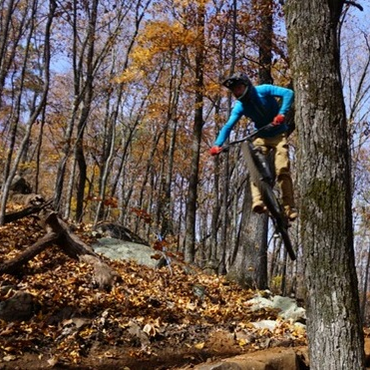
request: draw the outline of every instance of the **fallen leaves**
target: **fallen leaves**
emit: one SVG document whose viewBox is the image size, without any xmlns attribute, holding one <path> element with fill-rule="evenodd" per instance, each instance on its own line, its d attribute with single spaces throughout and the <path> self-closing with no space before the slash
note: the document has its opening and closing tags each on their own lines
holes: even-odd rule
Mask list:
<svg viewBox="0 0 370 370">
<path fill-rule="evenodd" d="M 212 346 L 215 336 L 222 335 L 219 346 L 225 345 L 234 346 L 237 352 L 263 348 L 280 343 L 304 344 L 306 340 L 304 331 L 289 323 L 281 322 L 272 330 L 254 328 L 251 322 L 269 318 L 276 320 L 276 312 L 268 310 L 251 311 L 245 304 L 256 292 L 244 289 L 219 277 L 206 275 L 194 269 L 190 273 L 182 264 L 173 264 L 171 270 L 165 267 L 159 270 L 155 270 L 129 262 L 112 261 L 104 260 L 121 276 L 110 291 L 100 291 L 91 284 L 93 271 L 89 265 L 69 258 L 56 247 L 51 247 L 36 256 L 17 276 L 3 275 L 0 292 L 0 301 L 6 300 L 17 290 L 27 291 L 37 299 L 39 310 L 28 322 L 0 322 L 0 354 L 5 362 L 21 356 L 26 350 L 49 356 L 49 365 L 53 366 L 59 363 L 78 363 L 97 346 L 112 348 L 103 352 L 102 357 L 112 358 L 116 356 L 114 349 L 120 348 L 129 356 L 144 358 L 156 356 L 159 351 L 165 348 L 181 349 L 185 347 L 196 351 L 203 351 Z M 42 234 L 36 224 L 22 224 L 30 221 L 19 221 L 16 225 L 10 224 L 0 228 L 0 243 L 4 261 L 15 256 L 25 239 L 30 246 Z M 81 235 L 88 235 L 88 230 L 80 229 Z M 4 286 L 12 287 L 5 291 Z"/>
</svg>

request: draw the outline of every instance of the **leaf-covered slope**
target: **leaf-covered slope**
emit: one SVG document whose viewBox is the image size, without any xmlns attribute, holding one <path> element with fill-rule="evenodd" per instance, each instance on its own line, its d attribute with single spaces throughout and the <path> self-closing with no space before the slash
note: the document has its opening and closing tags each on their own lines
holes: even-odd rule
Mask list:
<svg viewBox="0 0 370 370">
<path fill-rule="evenodd" d="M 48 360 L 50 365 L 60 364 L 83 363 L 98 353 L 103 358 L 121 357 L 127 359 L 155 359 L 164 352 L 201 352 L 214 356 L 223 346 L 225 353 L 219 352 L 218 356 L 241 353 L 245 351 L 264 348 L 273 342 L 277 345 L 300 345 L 305 343 L 305 333 L 296 333 L 290 324 L 281 322 L 273 332 L 263 329 L 256 329 L 249 323 L 262 319 L 276 319 L 276 312 L 263 310 L 253 312 L 246 302 L 254 296 L 255 292 L 243 289 L 221 277 L 206 275 L 194 268 L 178 263 L 156 270 L 130 262 L 105 261 L 120 275 L 111 291 L 100 291 L 92 281 L 91 266 L 69 258 L 56 246 L 48 249 L 38 255 L 15 276 L 1 275 L 0 299 L 4 302 L 12 297 L 16 291 L 26 291 L 34 296 L 35 315 L 27 322 L 0 322 L 0 355 L 8 361 L 14 361 L 28 353 L 38 354 L 40 359 Z M 13 258 L 23 249 L 31 245 L 44 233 L 32 218 L 0 227 L 1 262 Z M 80 227 L 76 232 L 87 243 L 92 243 L 88 228 Z M 188 362 L 200 362 L 199 358 L 189 356 Z M 217 335 L 225 340 L 215 345 Z"/>
</svg>

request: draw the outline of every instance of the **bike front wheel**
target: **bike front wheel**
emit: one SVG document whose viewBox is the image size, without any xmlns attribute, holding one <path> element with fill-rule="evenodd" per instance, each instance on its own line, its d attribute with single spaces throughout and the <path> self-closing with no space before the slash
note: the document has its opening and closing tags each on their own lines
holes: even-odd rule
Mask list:
<svg viewBox="0 0 370 370">
<path fill-rule="evenodd" d="M 283 208 L 278 201 L 274 192 L 270 185 L 263 181 L 259 181 L 259 184 L 256 184 L 260 191 L 262 199 L 264 203 L 269 211 L 274 223 L 275 228 L 279 233 L 283 239 L 284 245 L 291 259 L 291 260 L 295 261 L 296 257 L 290 237 L 288 231 L 289 224 L 284 212 Z"/>
<path fill-rule="evenodd" d="M 264 180 L 261 174 L 262 168 L 266 163 L 261 163 L 261 160 L 253 151 L 251 143 L 247 142 L 242 144 L 242 149 L 244 157 L 246 160 L 248 168 L 250 172 L 251 179 L 260 191 L 261 197 L 272 218 L 276 229 L 282 237 L 285 247 L 291 259 L 295 261 L 296 257 L 289 235 L 288 230 L 289 224 L 284 212 L 283 208 L 279 202 L 273 190 L 273 188 L 268 182 Z"/>
</svg>

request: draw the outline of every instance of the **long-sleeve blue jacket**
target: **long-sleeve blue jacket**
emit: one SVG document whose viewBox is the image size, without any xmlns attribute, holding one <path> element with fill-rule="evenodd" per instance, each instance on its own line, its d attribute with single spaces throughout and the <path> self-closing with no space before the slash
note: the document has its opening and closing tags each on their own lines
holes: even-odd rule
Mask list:
<svg viewBox="0 0 370 370">
<path fill-rule="evenodd" d="M 245 103 L 237 100 L 231 112 L 228 120 L 219 133 L 214 145 L 218 146 L 222 146 L 230 134 L 233 128 L 242 116 L 246 116 L 254 122 L 256 130 L 272 122 L 275 116 L 278 114 L 286 115 L 292 105 L 294 97 L 294 92 L 290 89 L 268 84 L 265 84 L 254 87 L 251 93 L 251 98 L 249 102 Z M 273 137 L 288 130 L 288 126 L 284 123 L 267 132 L 261 133 L 260 137 Z M 280 105 L 276 98 L 280 98 L 281 100 Z"/>
</svg>

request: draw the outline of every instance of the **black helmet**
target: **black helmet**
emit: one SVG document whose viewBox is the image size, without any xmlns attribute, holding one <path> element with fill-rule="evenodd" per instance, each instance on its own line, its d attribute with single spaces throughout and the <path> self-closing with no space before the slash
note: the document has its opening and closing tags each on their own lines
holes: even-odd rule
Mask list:
<svg viewBox="0 0 370 370">
<path fill-rule="evenodd" d="M 249 100 L 250 93 L 253 87 L 253 85 L 251 81 L 248 76 L 244 73 L 240 72 L 238 72 L 225 79 L 222 83 L 222 85 L 230 89 L 232 89 L 234 85 L 243 84 L 246 86 L 244 93 L 239 97 L 238 96 L 238 100 Z"/>
</svg>

